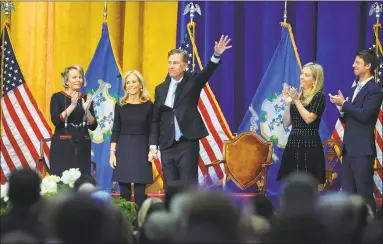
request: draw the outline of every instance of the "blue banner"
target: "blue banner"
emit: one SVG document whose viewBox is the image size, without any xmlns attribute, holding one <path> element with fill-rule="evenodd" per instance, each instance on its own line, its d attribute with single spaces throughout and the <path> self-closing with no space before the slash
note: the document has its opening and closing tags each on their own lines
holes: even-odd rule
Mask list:
<svg viewBox="0 0 383 244">
<path fill-rule="evenodd" d="M 85 93 L 92 93 L 96 118 L 98 122 L 98 128 L 94 131 L 90 131 L 92 142 L 92 160 L 96 163 L 97 177 L 97 183 L 100 189 L 103 190 L 111 191 L 112 185 L 112 169 L 109 165 L 111 132 L 113 124 L 114 112 L 114 108 L 115 104 L 123 94 L 121 72 L 115 58 L 112 48 L 107 24 L 105 22 L 102 27 L 102 34 L 94 55 L 89 66 L 85 76 L 88 85 L 85 88 Z"/>
</svg>

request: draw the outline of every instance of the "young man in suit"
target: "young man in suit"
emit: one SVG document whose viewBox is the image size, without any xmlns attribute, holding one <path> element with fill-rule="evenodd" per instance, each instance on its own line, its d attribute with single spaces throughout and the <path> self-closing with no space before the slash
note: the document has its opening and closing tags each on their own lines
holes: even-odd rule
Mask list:
<svg viewBox="0 0 383 244">
<path fill-rule="evenodd" d="M 189 57 L 186 51 L 178 49 L 171 50 L 168 54 L 168 75 L 165 81 L 155 88 L 155 100 L 154 104 L 150 138 L 149 139 L 150 147 L 148 157 L 150 162 L 158 157 L 157 145 L 161 151 L 161 159 L 164 176 L 165 190 L 171 182 L 179 180 L 193 184 L 198 184 L 199 139 L 209 135 L 197 107 L 201 91 L 220 63 L 220 56 L 228 49 L 232 47 L 227 45 L 231 40 L 226 36 L 221 36 L 220 42 L 215 42 L 214 53 L 206 67 L 199 73 L 194 73 L 186 71 Z"/>
<path fill-rule="evenodd" d="M 330 95 L 330 101 L 336 105 L 340 113 L 340 119 L 345 125 L 343 144 L 342 183 L 342 190 L 351 193 L 356 193 L 364 197 L 375 213 L 376 205 L 373 193 L 374 180 L 373 179 L 374 169 L 373 171 L 375 157 L 377 157 L 374 131 L 383 98 L 382 83 L 376 83 L 374 79 L 374 71 L 379 64 L 376 55 L 373 50 L 366 49 L 357 53 L 353 66 L 355 76 L 358 77 L 358 82 L 351 95 L 351 99 L 345 99 L 340 90 L 336 96 Z"/>
</svg>

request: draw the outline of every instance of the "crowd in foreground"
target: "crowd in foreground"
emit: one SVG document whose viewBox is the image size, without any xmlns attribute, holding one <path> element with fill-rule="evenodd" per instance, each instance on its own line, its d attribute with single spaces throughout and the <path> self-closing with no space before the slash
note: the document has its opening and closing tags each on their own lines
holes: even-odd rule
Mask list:
<svg viewBox="0 0 383 244">
<path fill-rule="evenodd" d="M 374 214 L 361 196 L 338 193 L 331 193 L 324 196 L 319 196 L 316 182 L 307 174 L 302 173 L 292 174 L 287 180 L 280 197 L 280 208 L 276 210 L 265 196 L 257 196 L 252 198 L 242 206 L 238 206 L 226 192 L 195 189 L 179 183 L 169 186 L 164 201 L 157 198 L 147 198 L 140 207 L 133 227 L 113 203 L 112 199 L 100 194 L 92 178 L 81 177 L 72 190 L 47 199 L 40 196 L 40 177 L 32 170 L 24 169 L 13 172 L 10 178 L 8 194 L 11 208 L 8 214 L 1 217 L 1 243 L 303 243 L 351 243 L 382 243 L 382 223 L 381 216 Z"/>
</svg>

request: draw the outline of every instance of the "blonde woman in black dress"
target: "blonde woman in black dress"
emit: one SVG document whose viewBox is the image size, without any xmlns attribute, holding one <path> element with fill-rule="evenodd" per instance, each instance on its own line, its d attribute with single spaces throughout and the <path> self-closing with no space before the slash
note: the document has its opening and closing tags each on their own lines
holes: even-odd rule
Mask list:
<svg viewBox="0 0 383 244">
<path fill-rule="evenodd" d="M 151 162 L 148 161 L 148 155 L 150 127 L 153 108 L 153 104 L 150 100 L 150 97 L 146 87 L 146 83 L 143 77 L 139 72 L 134 70 L 126 73 L 123 80 L 122 84 L 125 94 L 115 106 L 114 117 L 114 122 L 112 131 L 110 155 L 110 165 L 114 170 L 112 180 L 119 182 L 120 196 L 130 201 L 131 193 L 131 183 L 134 183 L 134 190 L 135 200 L 138 206 L 141 206 L 146 197 L 145 192 L 146 185 L 153 182 Z"/>
<path fill-rule="evenodd" d="M 300 89 L 299 93 L 295 88 L 285 88 L 283 92 L 287 103 L 283 117 L 283 123 L 285 127 L 292 125 L 292 129 L 289 136 L 288 141 L 283 154 L 277 180 L 282 180 L 288 176 L 291 172 L 307 172 L 314 176 L 318 182 L 318 190 L 322 192 L 325 181 L 325 161 L 323 148 L 319 132 L 319 126 L 321 121 L 321 117 L 325 109 L 324 80 L 323 68 L 319 64 L 313 63 L 307 63 L 302 69 L 300 77 Z"/>
</svg>

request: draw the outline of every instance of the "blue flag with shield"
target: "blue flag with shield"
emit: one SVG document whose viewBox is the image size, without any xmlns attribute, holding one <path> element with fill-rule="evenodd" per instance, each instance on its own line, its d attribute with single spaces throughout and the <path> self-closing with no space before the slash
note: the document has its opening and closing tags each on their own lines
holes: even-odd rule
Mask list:
<svg viewBox="0 0 383 244">
<path fill-rule="evenodd" d="M 294 87 L 299 88 L 299 81 L 301 66 L 298 54 L 297 54 L 294 41 L 291 30 L 291 25 L 282 22 L 282 36 L 274 54 L 249 107 L 238 129 L 238 134 L 247 131 L 253 131 L 257 133 L 273 143 L 272 165 L 268 167 L 267 176 L 266 194 L 269 196 L 275 196 L 279 195 L 280 182 L 276 182 L 281 157 L 288 138 L 291 127 L 285 128 L 282 122 L 282 117 L 284 110 L 284 100 L 282 94 L 283 86 L 286 84 Z"/>
<path fill-rule="evenodd" d="M 96 163 L 97 175 L 97 184 L 101 190 L 111 191 L 112 187 L 112 169 L 109 165 L 111 131 L 113 126 L 114 110 L 115 104 L 123 94 L 121 72 L 115 58 L 111 43 L 107 24 L 103 22 L 102 29 L 102 34 L 94 55 L 85 75 L 87 82 L 85 93 L 92 93 L 96 118 L 98 122 L 98 126 L 96 130 L 90 132 L 92 143 L 92 160 Z"/>
</svg>

